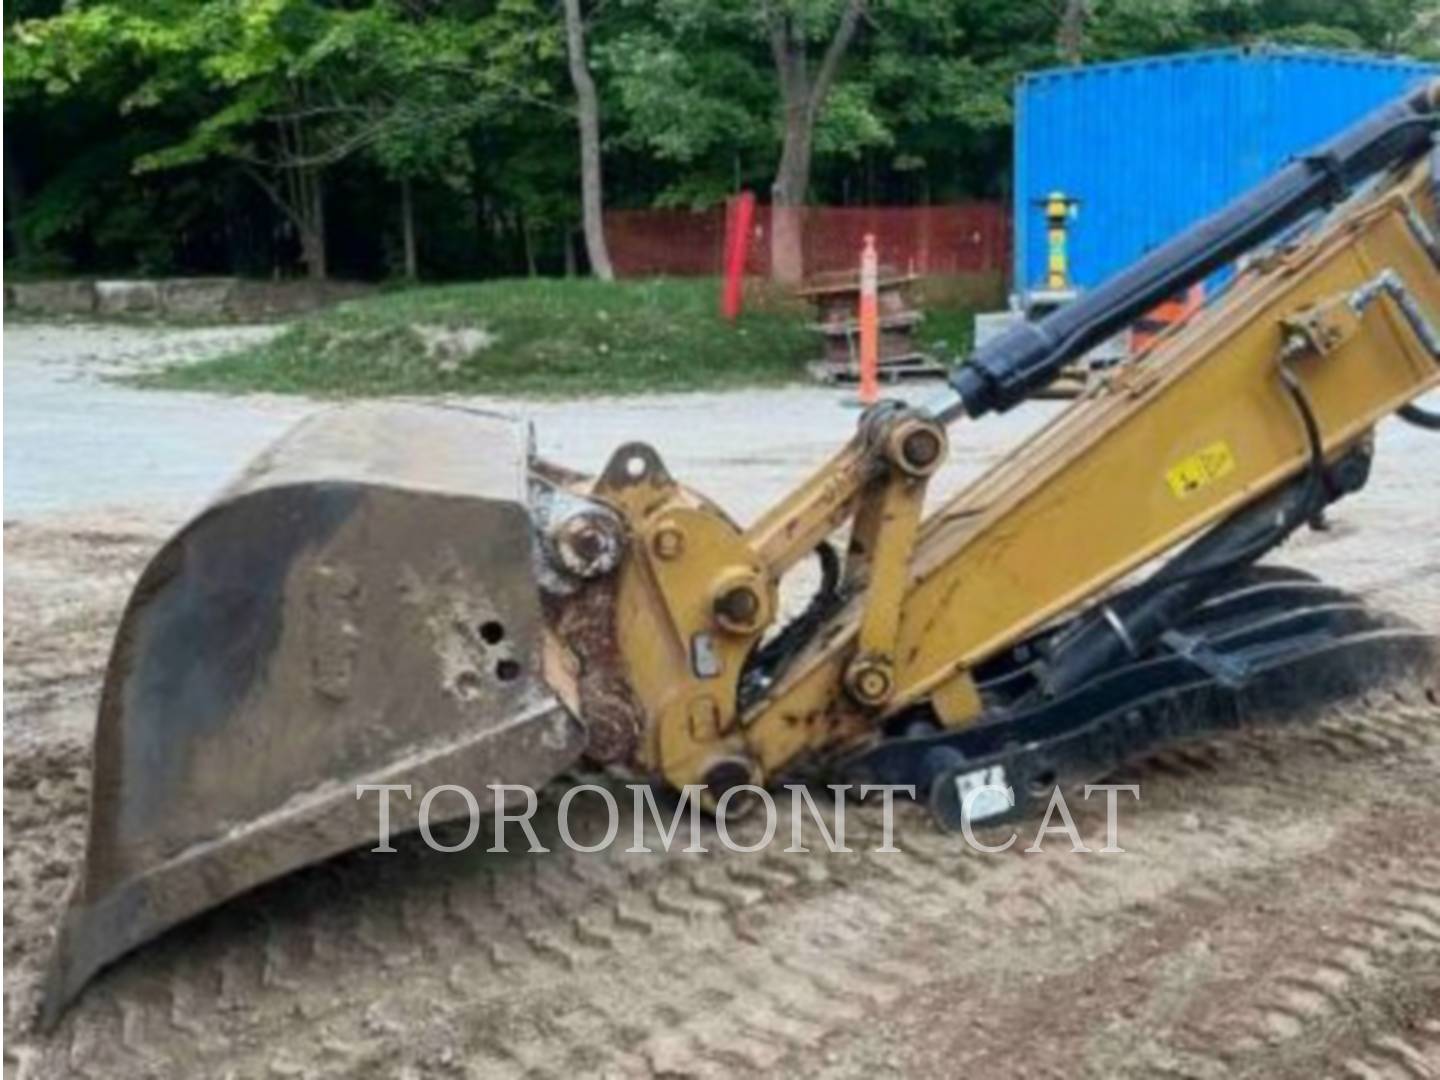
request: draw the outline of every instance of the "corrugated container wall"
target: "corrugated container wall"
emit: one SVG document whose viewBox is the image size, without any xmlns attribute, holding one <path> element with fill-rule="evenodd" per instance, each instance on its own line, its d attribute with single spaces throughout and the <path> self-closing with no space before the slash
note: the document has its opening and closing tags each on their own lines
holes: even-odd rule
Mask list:
<svg viewBox="0 0 1440 1080">
<path fill-rule="evenodd" d="M 1014 217 L 1016 231 L 1014 288 L 1039 286 L 1045 273 L 1045 227 L 1040 201 L 1056 189 L 1080 201 L 1068 238 L 1072 278 L 1081 288 L 1094 286 L 1189 223 L 1213 211 L 1277 167 L 1440 68 L 1413 62 L 1299 50 L 1262 48 L 1209 51 L 1037 72 L 1022 78 L 1016 93 Z"/>
</svg>

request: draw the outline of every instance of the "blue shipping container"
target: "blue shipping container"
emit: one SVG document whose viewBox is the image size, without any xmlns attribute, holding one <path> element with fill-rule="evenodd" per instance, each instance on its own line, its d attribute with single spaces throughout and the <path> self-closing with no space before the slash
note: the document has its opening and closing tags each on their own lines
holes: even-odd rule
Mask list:
<svg viewBox="0 0 1440 1080">
<path fill-rule="evenodd" d="M 1014 214 L 1016 236 L 1014 286 L 1019 291 L 1043 284 L 1046 255 L 1042 199 L 1054 190 L 1080 200 L 1068 242 L 1072 278 L 1079 287 L 1092 287 L 1193 221 L 1215 210 L 1279 166 L 1440 69 L 1403 60 L 1265 47 L 1208 51 L 1042 71 L 1021 78 L 1016 95 Z"/>
</svg>

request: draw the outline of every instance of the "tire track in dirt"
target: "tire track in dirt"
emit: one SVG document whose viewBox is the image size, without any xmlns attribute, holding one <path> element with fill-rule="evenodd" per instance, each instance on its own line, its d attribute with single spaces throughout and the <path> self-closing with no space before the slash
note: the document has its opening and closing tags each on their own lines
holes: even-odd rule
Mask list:
<svg viewBox="0 0 1440 1080">
<path fill-rule="evenodd" d="M 1247 818 L 1218 830 L 1232 857 L 1215 862 L 1186 853 L 1194 800 L 1178 800 L 1160 784 L 1133 828 L 1143 839 L 1156 819 L 1174 818 L 1163 863 L 1185 858 L 1187 872 L 1158 898 L 1112 896 L 1110 903 L 1095 905 L 1096 874 L 1083 896 L 1067 895 L 1055 906 L 1043 940 L 1024 936 L 1019 925 L 992 924 L 980 973 L 959 971 L 940 960 L 933 981 L 894 1015 L 874 1017 L 875 1030 L 836 1046 L 822 1067 L 796 1059 L 785 1063 L 809 1075 L 852 1075 L 886 1066 L 874 1047 L 902 1045 L 910 1072 L 982 1073 L 1024 1061 L 1027 1075 L 1230 1077 L 1339 1075 L 1350 1059 L 1362 1061 L 1377 1038 L 1388 1053 L 1423 1061 L 1429 1045 L 1406 1034 L 1437 1015 L 1436 942 L 1431 939 L 1440 891 L 1440 860 L 1413 861 L 1409 839 L 1440 827 L 1440 811 L 1416 798 L 1394 800 L 1392 822 L 1324 787 L 1325 781 L 1363 769 L 1367 783 L 1397 769 L 1408 782 L 1435 773 L 1440 755 L 1433 741 L 1411 759 L 1374 755 L 1339 766 L 1323 755 L 1292 757 L 1278 784 L 1321 791 L 1309 800 L 1265 805 L 1241 801 Z M 1223 807 L 1248 785 L 1221 782 L 1215 803 L 1199 811 Z M 964 1034 L 937 1036 L 917 1016 Z M 1159 868 L 1152 852 L 1141 872 L 1154 875 Z M 1371 899 L 1382 892 L 1390 897 L 1382 906 Z M 1086 860 L 1064 860 L 1088 870 Z"/>
<path fill-rule="evenodd" d="M 70 558 L 88 574 L 74 614 L 43 613 L 45 588 L 21 612 L 17 675 L 51 696 L 6 718 L 21 731 L 6 760 L 7 1065 L 24 1076 L 339 1075 L 544 1076 L 575 1072 L 724 1075 L 753 1070 L 818 1074 L 925 1065 L 899 1033 L 907 1016 L 949 1035 L 937 1065 L 1026 1060 L 1032 1074 L 1061 1073 L 1072 1059 L 1102 1070 L 1120 1060 L 1086 1033 L 1064 1026 L 1039 1047 L 1019 1041 L 1028 1028 L 1055 1021 L 1032 1002 L 1033 986 L 1086 986 L 1073 973 L 1139 947 L 1150 933 L 1163 943 L 1133 987 L 1120 974 L 1087 999 L 1118 1015 L 1103 1029 L 1149 1070 L 1292 1069 L 1321 1060 L 1327 1071 L 1401 1069 L 1430 1053 L 1424 1009 L 1404 1005 L 1427 986 L 1432 870 L 1396 879 L 1399 908 L 1364 903 L 1368 854 L 1348 872 L 1334 853 L 1362 841 L 1386 850 L 1384 817 L 1422 804 L 1436 772 L 1436 697 L 1380 695 L 1330 710 L 1312 726 L 1260 731 L 1174 749 L 1116 779 L 1142 783 L 1143 804 L 1122 812 L 1128 856 L 980 855 L 936 831 L 916 808 L 901 811 L 897 839 L 905 854 L 606 855 L 436 855 L 411 837 L 394 856 L 352 854 L 291 876 L 179 928 L 96 981 L 52 1037 L 36 1037 L 24 1027 L 49 933 L 82 850 L 89 730 L 42 731 L 59 702 L 91 701 L 121 598 L 150 548 L 144 539 L 90 543 L 105 555 L 56 554 L 57 578 Z M 1261 904 L 1307 886 L 1310 874 L 1336 891 L 1332 916 L 1369 944 L 1369 963 L 1336 958 L 1300 948 L 1272 973 L 1242 954 L 1245 994 L 1221 980 L 1237 1012 L 1193 1015 L 1134 1004 L 1141 989 L 1176 996 L 1175 985 L 1211 963 L 1176 931 L 1237 919 L 1237 941 L 1297 919 L 1298 906 L 1236 912 L 1236 896 Z M 1281 1010 L 1302 1011 L 1327 1033 L 1317 1059 L 1295 1056 L 1312 1023 L 1287 1038 Z M 854 848 L 879 843 L 875 816 L 850 809 Z M 1242 1028 L 1259 1041 L 1232 1059 L 1212 1057 L 1215 1043 Z M 1093 847 L 1103 843 L 1103 813 L 1082 805 L 1076 821 Z M 1415 610 L 1440 611 L 1422 584 Z M 58 662 L 77 641 L 90 660 Z M 1136 1030 L 1144 1016 L 1165 1020 L 1155 1031 Z M 1350 925 L 1362 911 L 1383 925 Z M 993 1015 L 1009 1001 L 1015 1018 Z"/>
<path fill-rule="evenodd" d="M 1368 1039 L 1361 1053 L 1343 1062 L 1340 1075 L 1357 1080 L 1433 1080 L 1440 1075 L 1440 1019 L 1423 1019 L 1408 1026 L 1407 1034 L 1375 1034 Z M 1440 1012 L 1440 1008 L 1434 1008 L 1431 1015 Z"/>
<path fill-rule="evenodd" d="M 941 940 L 978 958 L 990 950 L 993 923 L 956 929 L 957 912 L 1004 909 L 998 926 L 1030 935 L 1093 910 L 1097 882 L 1113 888 L 1124 867 L 1100 858 L 983 857 L 936 833 L 919 811 L 908 807 L 900 822 L 901 855 L 659 855 L 437 856 L 410 838 L 396 856 L 353 855 L 302 872 L 180 929 L 98 982 L 78 1007 L 67 1064 L 106 1076 L 142 1069 L 204 1070 L 225 1059 L 241 1076 L 266 1074 L 276 1037 L 301 1019 L 321 1034 L 289 1063 L 327 1075 L 462 1061 L 478 1075 L 521 1075 L 568 1062 L 577 1068 L 710 1074 L 775 1067 L 924 985 L 932 974 L 928 956 Z M 1177 750 L 1134 771 L 1146 795 L 1142 832 L 1153 814 L 1193 849 L 1183 860 L 1167 859 L 1170 876 L 1217 858 L 1228 875 L 1263 866 L 1273 854 L 1260 826 L 1244 822 L 1226 838 L 1223 857 L 1192 807 L 1196 780 L 1212 782 L 1211 798 L 1222 804 L 1235 793 L 1270 817 L 1294 813 L 1294 789 L 1314 782 L 1307 767 L 1275 772 L 1253 746 L 1284 740 L 1291 764 L 1337 770 L 1349 762 L 1390 758 L 1419 744 L 1424 729 L 1406 725 L 1405 741 L 1344 743 L 1339 757 L 1326 732 L 1268 732 Z M 853 807 L 847 816 L 853 847 L 877 845 L 878 823 Z M 1103 816 L 1086 807 L 1076 819 L 1095 847 L 1103 843 Z M 1256 784 L 1275 793 L 1273 800 L 1253 799 Z"/>
<path fill-rule="evenodd" d="M 6 523 L 4 534 L 6 560 L 5 597 L 8 616 L 5 629 L 5 727 L 7 740 L 30 738 L 33 725 L 47 723 L 54 714 L 64 711 L 74 718 L 73 726 L 89 728 L 114 630 L 129 588 L 163 538 L 156 530 L 136 524 L 128 528 L 99 527 L 80 519 L 64 526 Z"/>
<path fill-rule="evenodd" d="M 1207 1059 L 1227 1075 L 1282 1076 L 1321 1075 L 1335 1063 L 1346 1069 L 1372 1056 L 1407 1055 L 1420 1062 L 1428 1053 L 1399 1033 L 1423 1001 L 1433 1010 L 1440 987 L 1440 859 L 1405 859 L 1403 865 L 1385 872 L 1348 875 L 1348 907 L 1323 906 L 1312 926 L 1299 928 L 1293 948 L 1276 956 L 1273 966 L 1183 1034 L 1193 1062 Z M 1226 1047 L 1223 1058 L 1198 1048 Z M 1348 1053 L 1351 1046 L 1363 1048 L 1357 1057 Z"/>
</svg>

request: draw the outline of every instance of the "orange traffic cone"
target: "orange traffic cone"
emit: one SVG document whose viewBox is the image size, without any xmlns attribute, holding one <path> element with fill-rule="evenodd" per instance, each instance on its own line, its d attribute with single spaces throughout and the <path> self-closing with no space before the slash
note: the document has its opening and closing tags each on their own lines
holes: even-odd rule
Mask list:
<svg viewBox="0 0 1440 1080">
<path fill-rule="evenodd" d="M 878 369 L 878 270 L 874 235 L 867 233 L 864 238 L 864 245 L 861 258 L 858 313 L 859 329 L 859 403 L 867 407 L 876 403 L 879 398 Z"/>
</svg>

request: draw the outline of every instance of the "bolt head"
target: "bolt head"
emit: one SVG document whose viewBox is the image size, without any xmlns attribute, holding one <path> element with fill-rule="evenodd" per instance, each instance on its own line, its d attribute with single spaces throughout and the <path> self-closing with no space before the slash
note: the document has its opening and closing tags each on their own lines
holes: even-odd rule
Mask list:
<svg viewBox="0 0 1440 1080">
<path fill-rule="evenodd" d="M 923 428 L 912 432 L 904 439 L 903 452 L 906 459 L 913 467 L 923 470 L 933 464 L 939 457 L 942 452 L 942 442 L 937 433 L 927 428 Z"/>
<path fill-rule="evenodd" d="M 678 558 L 684 551 L 684 535 L 680 529 L 674 526 L 664 526 L 655 533 L 652 544 L 653 549 L 657 557 L 668 561 Z"/>
<path fill-rule="evenodd" d="M 926 477 L 935 471 L 943 460 L 946 450 L 946 440 L 942 429 L 931 421 L 919 418 L 904 418 L 887 433 L 885 450 L 887 458 L 893 465 L 912 477 Z"/>
<path fill-rule="evenodd" d="M 867 697 L 878 698 L 884 694 L 889 684 L 889 679 L 881 670 L 872 668 L 861 673 L 858 681 L 858 685 Z"/>
<path fill-rule="evenodd" d="M 893 677 L 887 664 L 870 660 L 861 660 L 851 667 L 847 675 L 846 683 L 852 695 L 863 705 L 877 705 L 888 699 L 893 690 Z"/>
<path fill-rule="evenodd" d="M 715 613 L 728 624 L 740 627 L 747 627 L 753 624 L 761 610 L 762 600 L 751 585 L 738 585 L 725 590 L 715 601 Z"/>
<path fill-rule="evenodd" d="M 623 541 L 618 523 L 609 516 L 592 512 L 583 512 L 567 518 L 552 533 L 554 549 L 565 569 L 581 578 L 592 578 L 611 572 L 618 564 L 623 552 Z"/>
</svg>

